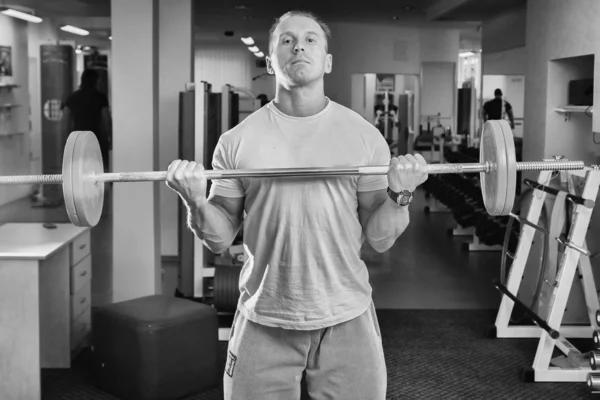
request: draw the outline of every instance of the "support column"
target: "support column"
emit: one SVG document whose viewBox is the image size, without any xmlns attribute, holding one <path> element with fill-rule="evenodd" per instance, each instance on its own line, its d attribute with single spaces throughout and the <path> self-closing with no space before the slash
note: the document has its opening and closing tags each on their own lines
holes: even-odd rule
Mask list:
<svg viewBox="0 0 600 400">
<path fill-rule="evenodd" d="M 158 0 L 111 0 L 112 46 L 112 100 L 113 128 L 112 170 L 122 172 L 159 170 L 158 141 Z M 113 303 L 161 292 L 160 227 L 159 187 L 165 182 L 139 182 L 135 183 L 115 183 L 112 189 L 113 203 L 112 215 L 113 223 Z"/>
<path fill-rule="evenodd" d="M 170 0 L 159 2 L 159 68 L 160 72 L 159 81 L 159 129 L 160 169 L 165 170 L 172 161 L 179 158 L 179 93 L 184 90 L 186 83 L 193 82 L 193 67 L 194 63 L 193 40 L 193 0 Z M 178 212 L 181 200 L 178 195 L 162 183 L 160 187 L 161 255 L 167 259 L 179 257 L 178 245 L 179 235 Z"/>
</svg>

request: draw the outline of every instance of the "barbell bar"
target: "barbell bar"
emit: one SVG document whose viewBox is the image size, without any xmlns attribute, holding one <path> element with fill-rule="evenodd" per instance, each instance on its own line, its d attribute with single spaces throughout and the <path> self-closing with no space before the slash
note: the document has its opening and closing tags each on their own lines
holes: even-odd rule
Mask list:
<svg viewBox="0 0 600 400">
<path fill-rule="evenodd" d="M 366 175 L 388 175 L 389 165 L 379 165 L 377 166 L 363 166 L 339 168 L 332 167 L 294 168 L 223 170 L 204 170 L 206 180 L 241 178 L 292 177 L 344 176 L 349 175 L 355 176 Z M 167 176 L 167 171 L 150 171 L 148 172 L 132 172 L 102 173 L 89 177 L 92 183 L 164 181 Z M 427 164 L 427 174 L 488 173 L 494 168 L 490 162 L 484 163 L 444 164 Z M 526 162 L 517 162 L 516 171 L 531 170 L 564 170 L 583 169 L 584 165 L 581 161 L 543 161 L 538 163 Z M 63 174 L 51 174 L 49 175 L 17 175 L 0 177 L 0 184 L 63 184 Z"/>
<path fill-rule="evenodd" d="M 116 182 L 166 181 L 167 171 L 104 173 L 102 157 L 98 141 L 92 132 L 76 131 L 70 134 L 67 140 L 63 156 L 62 174 L 0 176 L 0 185 L 19 184 L 62 184 L 67 212 L 72 223 L 77 226 L 95 226 L 99 221 L 102 211 L 104 195 L 104 183 Z M 427 164 L 427 174 L 448 174 L 479 173 L 482 195 L 487 212 L 491 215 L 509 215 L 513 207 L 517 181 L 516 171 L 569 170 L 580 170 L 585 168 L 583 161 L 572 161 L 564 160 L 516 162 L 513 133 L 505 120 L 495 120 L 485 122 L 480 144 L 480 162 L 460 164 Z M 289 168 L 225 170 L 204 170 L 206 180 L 240 178 L 303 177 L 374 175 L 387 175 L 390 165 L 373 166 Z"/>
</svg>

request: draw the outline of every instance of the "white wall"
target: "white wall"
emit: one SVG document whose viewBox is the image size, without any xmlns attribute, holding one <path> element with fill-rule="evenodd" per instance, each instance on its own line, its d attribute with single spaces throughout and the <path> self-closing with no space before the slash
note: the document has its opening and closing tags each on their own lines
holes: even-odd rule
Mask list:
<svg viewBox="0 0 600 400">
<path fill-rule="evenodd" d="M 351 75 L 357 73 L 384 73 L 421 75 L 421 68 L 422 62 L 430 61 L 437 62 L 457 62 L 459 47 L 459 30 L 424 29 L 344 23 L 331 23 L 330 27 L 332 32 L 332 40 L 330 44 L 330 51 L 333 57 L 333 70 L 325 79 L 325 91 L 331 99 L 348 107 L 351 107 Z"/>
<path fill-rule="evenodd" d="M 168 4 L 163 2 L 159 3 L 159 61 L 158 70 L 159 88 L 158 92 L 159 100 L 158 106 L 159 118 L 158 122 L 159 136 L 159 160 L 160 170 L 167 170 L 168 166 L 173 160 L 178 159 L 179 147 L 179 93 L 184 90 L 186 83 L 193 82 L 193 48 L 191 31 L 192 19 L 191 0 L 171 0 Z M 178 256 L 179 221 L 178 214 L 180 199 L 178 195 L 164 184 L 160 184 L 161 256 Z M 190 16 L 188 21 L 183 21 L 182 16 Z"/>
<path fill-rule="evenodd" d="M 28 23 L 24 21 L 0 14 L 0 46 L 11 46 L 12 60 L 12 77 L 3 77 L 1 83 L 16 84 L 21 87 L 12 89 L 0 88 L 0 104 L 18 104 L 19 107 L 0 109 L 0 151 L 0 175 L 30 174 L 30 157 L 31 141 L 29 123 L 29 85 L 28 38 Z M 0 186 L 0 206 L 30 194 L 30 185 L 11 185 L 9 186 Z"/>
<path fill-rule="evenodd" d="M 571 114 L 570 120 L 565 121 L 565 116 L 554 111 L 555 107 L 566 104 L 567 80 L 580 77 L 584 74 L 595 78 L 594 97 L 597 110 L 600 97 L 600 46 L 600 25 L 597 20 L 600 13 L 600 2 L 596 0 L 529 0 L 527 10 L 527 66 L 525 100 L 525 118 L 526 122 L 523 145 L 523 159 L 528 160 L 536 160 L 560 154 L 570 159 L 583 160 L 587 165 L 600 163 L 598 136 L 591 132 L 600 132 L 600 116 L 598 112 L 593 113 L 593 119 L 583 113 Z M 597 239 L 600 232 L 600 216 L 596 211 L 592 216 L 591 226 L 586 236 L 589 250 L 593 253 L 600 251 L 600 244 Z M 581 68 L 572 59 L 580 56 L 594 56 L 595 62 Z M 523 174 L 523 178 L 535 179 L 538 175 L 532 172 Z M 592 265 L 597 267 L 597 259 L 591 258 Z M 557 60 L 568 58 L 565 62 Z"/>
<path fill-rule="evenodd" d="M 212 42 L 197 43 L 195 53 L 195 73 L 199 80 L 206 81 L 212 84 L 212 92 L 221 92 L 222 86 L 226 84 L 247 88 L 251 88 L 254 66 L 253 64 L 256 57 L 240 41 L 239 43 L 223 45 Z"/>
<path fill-rule="evenodd" d="M 571 157 L 576 157 L 584 160 L 588 163 L 598 163 L 598 145 L 593 143 L 592 129 L 600 133 L 600 113 L 594 113 L 593 119 L 583 114 L 571 115 L 571 122 L 564 122 L 564 116 L 557 114 L 554 110 L 560 100 L 566 103 L 566 99 L 549 99 L 549 95 L 556 85 L 549 73 L 554 68 L 559 68 L 551 61 L 563 58 L 590 55 L 595 55 L 596 60 L 593 72 L 595 77 L 594 98 L 600 100 L 600 63 L 598 59 L 600 52 L 598 45 L 600 41 L 600 25 L 597 20 L 600 13 L 600 2 L 593 0 L 529 0 L 527 16 L 527 30 L 528 66 L 525 108 L 525 116 L 528 122 L 525 134 L 533 139 L 524 142 L 524 157 L 537 159 L 564 151 L 560 148 L 569 142 L 584 142 L 582 148 L 589 149 L 584 153 L 567 154 Z M 591 123 L 588 129 L 584 131 L 574 130 L 573 120 Z M 562 81 L 560 90 L 566 90 Z"/>
<path fill-rule="evenodd" d="M 525 75 L 527 67 L 527 48 L 526 46 L 497 52 L 482 52 L 482 67 L 484 75 Z"/>
<path fill-rule="evenodd" d="M 482 48 L 484 52 L 493 53 L 499 52 L 515 48 L 520 48 L 525 46 L 526 41 L 527 11 L 527 7 L 525 6 L 509 10 L 490 19 L 483 22 L 482 27 Z"/>
<path fill-rule="evenodd" d="M 421 123 L 426 130 L 427 124 L 427 118 L 439 115 L 439 122 L 445 127 L 450 126 L 452 133 L 456 131 L 455 123 L 456 103 L 457 92 L 456 81 L 457 74 L 456 67 L 456 63 L 448 62 L 424 62 L 422 67 L 421 80 Z M 436 126 L 437 117 L 434 121 L 431 121 L 431 126 Z"/>
<path fill-rule="evenodd" d="M 159 160 L 158 93 L 159 89 L 158 60 L 158 5 L 157 1 L 137 0 L 111 0 L 112 16 L 111 25 L 114 38 L 112 45 L 112 66 L 113 142 L 113 166 L 115 171 L 150 171 L 159 170 Z M 136 182 L 121 185 L 115 184 L 112 189 L 113 201 L 112 217 L 113 221 L 113 274 L 112 279 L 113 303 L 161 292 L 161 277 L 160 242 L 161 236 L 160 217 L 160 186 L 165 182 Z"/>
</svg>

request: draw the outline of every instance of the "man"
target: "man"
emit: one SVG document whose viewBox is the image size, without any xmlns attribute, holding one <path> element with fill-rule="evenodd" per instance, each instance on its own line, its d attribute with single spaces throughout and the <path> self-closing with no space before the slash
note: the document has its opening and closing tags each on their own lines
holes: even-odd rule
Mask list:
<svg viewBox="0 0 600 400">
<path fill-rule="evenodd" d="M 276 78 L 276 94 L 273 100 L 221 136 L 214 153 L 213 168 L 220 170 L 268 168 L 327 167 L 369 165 L 391 165 L 387 175 L 318 177 L 246 178 L 213 180 L 209 197 L 205 198 L 206 182 L 201 164 L 176 159 L 168 168 L 166 184 L 179 194 L 188 209 L 188 226 L 213 253 L 221 253 L 231 244 L 241 225 L 244 211 L 244 246 L 249 257 L 241 272 L 239 283 L 240 296 L 231 331 L 224 377 L 225 399 L 263 400 L 274 399 L 300 399 L 302 377 L 312 398 L 384 400 L 386 395 L 387 374 L 379 328 L 372 299 L 367 268 L 359 256 L 364 239 L 377 251 L 384 252 L 390 248 L 409 223 L 408 204 L 414 190 L 427 179 L 426 164 L 422 157 L 409 155 L 391 159 L 388 145 L 377 129 L 357 113 L 330 100 L 324 95 L 324 75 L 332 70 L 332 55 L 327 53 L 330 29 L 311 13 L 291 12 L 281 16 L 271 29 L 267 68 Z"/>
<path fill-rule="evenodd" d="M 92 131 L 96 136 L 100 145 L 105 171 L 108 171 L 109 165 L 109 151 L 111 147 L 112 139 L 112 125 L 108 99 L 106 95 L 97 89 L 97 84 L 99 77 L 97 72 L 93 69 L 87 69 L 82 72 L 81 79 L 80 88 L 71 94 L 63 105 L 63 114 L 65 141 L 69 134 L 74 131 Z"/>
<path fill-rule="evenodd" d="M 505 119 L 503 114 L 505 110 L 507 116 L 509 117 L 511 129 L 514 129 L 514 118 L 511 104 L 502 99 L 503 94 L 501 89 L 497 88 L 494 92 L 495 98 L 486 102 L 483 107 L 484 113 L 484 122 L 490 120 L 496 120 Z"/>
</svg>

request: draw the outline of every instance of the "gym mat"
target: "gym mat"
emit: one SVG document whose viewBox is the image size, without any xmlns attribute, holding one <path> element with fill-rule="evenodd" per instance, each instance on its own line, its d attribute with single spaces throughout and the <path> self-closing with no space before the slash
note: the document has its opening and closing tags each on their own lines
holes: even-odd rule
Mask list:
<svg viewBox="0 0 600 400">
<path fill-rule="evenodd" d="M 383 341 L 388 372 L 388 399 L 512 399 L 542 400 L 555 399 L 589 399 L 600 398 L 589 391 L 585 383 L 532 383 L 522 382 L 519 377 L 520 368 L 532 365 L 538 341 L 534 339 L 488 339 L 485 334 L 487 328 L 495 322 L 496 310 L 377 310 Z M 90 351 L 83 351 L 69 370 L 51 369 L 42 369 L 42 400 L 119 400 L 93 387 L 89 365 Z M 203 393 L 191 396 L 181 400 L 223 400 L 222 387 L 218 387 Z M 227 342 L 220 342 L 221 374 L 224 366 Z M 577 347 L 581 342 L 572 341 Z M 304 394 L 302 400 L 309 399 Z"/>
</svg>

